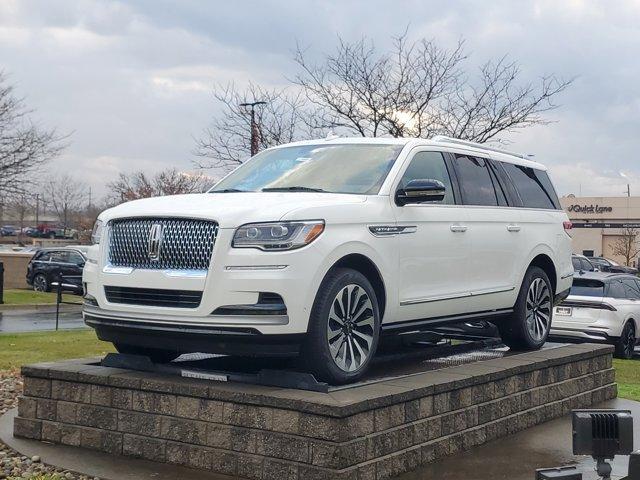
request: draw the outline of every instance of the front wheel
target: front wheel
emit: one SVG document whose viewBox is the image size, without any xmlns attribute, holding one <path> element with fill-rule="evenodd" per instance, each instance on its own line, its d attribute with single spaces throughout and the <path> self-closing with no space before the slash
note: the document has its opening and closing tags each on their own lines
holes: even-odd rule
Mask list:
<svg viewBox="0 0 640 480">
<path fill-rule="evenodd" d="M 304 365 L 312 371 L 318 379 L 333 384 L 343 384 L 358 380 L 365 373 L 377 349 L 380 326 L 380 316 L 377 298 L 374 289 L 366 277 L 357 271 L 345 268 L 337 268 L 329 273 L 322 283 L 315 299 L 311 314 L 306 343 L 303 348 L 301 355 Z"/>
<path fill-rule="evenodd" d="M 499 324 L 499 329 L 503 342 L 513 350 L 533 350 L 540 349 L 546 341 L 551 327 L 553 303 L 554 294 L 548 276 L 541 268 L 533 266 L 527 270 L 515 304 L 513 313 L 509 319 Z"/>
<path fill-rule="evenodd" d="M 636 340 L 635 328 L 632 321 L 628 321 L 624 327 L 620 337 L 615 345 L 615 356 L 624 359 L 632 359 L 634 355 Z"/>
<path fill-rule="evenodd" d="M 174 351 L 143 347 L 139 347 L 131 345 L 118 343 L 114 343 L 115 348 L 119 353 L 126 354 L 144 356 L 148 357 L 153 363 L 166 363 L 171 361 L 180 356 L 180 353 Z"/>
</svg>

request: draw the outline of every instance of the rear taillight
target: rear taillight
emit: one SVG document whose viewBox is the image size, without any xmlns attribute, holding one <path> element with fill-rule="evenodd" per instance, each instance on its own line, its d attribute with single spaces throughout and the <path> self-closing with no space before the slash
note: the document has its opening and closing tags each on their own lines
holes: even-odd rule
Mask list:
<svg viewBox="0 0 640 480">
<path fill-rule="evenodd" d="M 608 303 L 593 301 L 595 302 L 586 301 L 572 300 L 568 300 L 561 303 L 560 305 L 565 306 L 571 307 L 586 308 L 600 309 L 614 311 L 618 310 L 612 305 Z"/>
<path fill-rule="evenodd" d="M 571 230 L 573 227 L 573 225 L 571 221 L 563 221 L 563 227 L 565 231 Z"/>
</svg>

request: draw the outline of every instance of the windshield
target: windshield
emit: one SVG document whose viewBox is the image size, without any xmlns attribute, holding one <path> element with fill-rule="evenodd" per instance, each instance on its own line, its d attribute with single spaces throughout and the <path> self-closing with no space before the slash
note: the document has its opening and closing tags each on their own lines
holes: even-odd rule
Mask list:
<svg viewBox="0 0 640 480">
<path fill-rule="evenodd" d="M 604 284 L 602 281 L 589 279 L 582 279 L 576 278 L 573 282 L 570 292 L 571 295 L 579 296 L 598 297 L 604 297 Z"/>
<path fill-rule="evenodd" d="M 403 146 L 401 145 L 342 144 L 340 145 L 310 145 L 279 148 L 262 152 L 240 167 L 212 188 L 209 192 L 240 191 L 319 191 L 335 193 L 366 194 L 377 194 L 382 184 Z"/>
</svg>

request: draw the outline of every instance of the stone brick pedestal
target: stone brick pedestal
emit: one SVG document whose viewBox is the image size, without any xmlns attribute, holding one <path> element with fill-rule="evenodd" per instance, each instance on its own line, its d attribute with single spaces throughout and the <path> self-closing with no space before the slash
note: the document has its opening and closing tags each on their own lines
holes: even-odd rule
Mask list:
<svg viewBox="0 0 640 480">
<path fill-rule="evenodd" d="M 23 366 L 25 385 L 14 427 L 14 436 L 88 448 L 255 479 L 383 479 L 414 469 L 418 466 L 566 414 L 572 409 L 588 407 L 616 396 L 611 346 L 582 345 L 564 346 L 436 370 L 324 394 L 305 391 L 217 382 L 129 371 L 99 366 L 99 358 Z"/>
</svg>

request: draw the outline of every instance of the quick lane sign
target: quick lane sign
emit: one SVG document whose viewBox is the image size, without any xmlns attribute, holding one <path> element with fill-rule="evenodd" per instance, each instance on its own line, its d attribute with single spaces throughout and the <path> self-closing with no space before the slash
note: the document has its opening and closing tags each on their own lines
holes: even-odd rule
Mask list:
<svg viewBox="0 0 640 480">
<path fill-rule="evenodd" d="M 591 205 L 583 205 L 575 204 L 571 205 L 567 208 L 568 213 L 569 212 L 593 214 L 608 213 L 612 212 L 613 208 L 609 206 Z"/>
<path fill-rule="evenodd" d="M 580 223 L 572 222 L 572 228 L 609 228 L 628 229 L 626 228 L 640 229 L 640 223 L 616 223 L 598 222 Z"/>
</svg>

